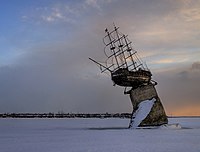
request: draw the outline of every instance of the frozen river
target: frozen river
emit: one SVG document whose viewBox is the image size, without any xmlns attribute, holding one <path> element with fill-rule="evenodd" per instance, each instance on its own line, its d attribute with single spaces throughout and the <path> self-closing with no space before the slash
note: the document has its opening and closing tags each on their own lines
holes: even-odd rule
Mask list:
<svg viewBox="0 0 200 152">
<path fill-rule="evenodd" d="M 0 119 L 0 152 L 132 152 L 200 152 L 200 118 L 169 118 L 169 124 L 179 123 L 182 128 L 170 128 L 148 129 L 127 129 L 129 123 L 129 119 L 108 118 L 110 119 Z"/>
</svg>

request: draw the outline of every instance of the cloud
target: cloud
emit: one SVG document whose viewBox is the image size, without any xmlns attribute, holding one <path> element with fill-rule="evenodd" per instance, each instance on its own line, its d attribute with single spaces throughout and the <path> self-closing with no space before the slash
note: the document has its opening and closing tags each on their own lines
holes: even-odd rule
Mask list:
<svg viewBox="0 0 200 152">
<path fill-rule="evenodd" d="M 78 22 L 84 18 L 89 14 L 89 17 L 92 12 L 94 12 L 98 14 L 98 15 L 102 13 L 103 7 L 106 4 L 108 4 L 112 2 L 112 0 L 105 0 L 101 1 L 91 0 L 84 0 L 86 1 L 76 2 L 72 2 L 74 3 L 68 2 L 59 2 L 59 1 L 46 6 L 34 8 L 29 14 L 23 15 L 22 14 L 22 19 L 31 21 L 38 23 L 63 23 L 61 22 L 73 24 Z"/>
<path fill-rule="evenodd" d="M 108 76 L 99 76 L 100 71 L 96 65 L 89 61 L 88 56 L 96 56 L 96 50 L 99 50 L 98 45 L 102 43 L 98 36 L 94 36 L 93 34 L 88 34 L 87 28 L 83 28 L 77 31 L 77 35 L 64 43 L 60 42 L 61 43 L 43 44 L 39 44 L 32 48 L 19 58 L 17 62 L 14 66 L 7 66 L 1 67 L 0 77 L 0 81 L 3 87 L 0 87 L 0 111 L 5 112 L 47 112 L 52 111 L 56 112 L 60 110 L 67 112 L 107 112 L 130 111 L 131 108 L 129 99 L 125 100 L 127 96 L 123 96 L 123 89 L 117 88 L 112 86 L 112 82 Z M 75 41 L 78 37 L 85 38 L 79 41 Z M 123 105 L 119 106 L 123 100 L 124 101 Z M 88 38 L 83 37 L 87 34 Z"/>
<path fill-rule="evenodd" d="M 85 2 L 86 4 L 95 8 L 100 9 L 100 7 L 97 0 L 86 0 Z"/>
<path fill-rule="evenodd" d="M 176 62 L 171 59 L 160 59 L 162 60 L 158 60 L 153 63 L 156 64 L 166 64 L 172 63 Z"/>
<path fill-rule="evenodd" d="M 194 62 L 192 65 L 191 70 L 198 71 L 200 72 L 200 62 Z"/>
<path fill-rule="evenodd" d="M 185 107 L 190 107 L 190 112 L 191 114 L 198 113 L 198 111 L 194 111 L 194 109 L 199 109 L 194 107 L 200 107 L 200 101 L 199 103 L 200 96 L 198 92 L 199 89 L 200 91 L 200 72 L 195 72 L 193 69 L 196 64 L 198 68 L 198 62 L 194 62 L 194 63 L 171 70 L 167 70 L 163 72 L 155 73 L 154 76 L 156 80 L 157 82 L 158 80 L 158 90 L 160 93 L 161 98 L 163 101 L 168 113 L 176 114 L 181 114 L 178 112 L 182 111 L 183 114 L 183 109 L 187 108 Z M 187 113 L 188 115 L 188 111 L 187 109 Z M 177 109 L 177 113 L 176 112 Z"/>
<path fill-rule="evenodd" d="M 66 5 L 66 6 L 63 7 L 62 5 L 62 7 L 60 6 L 49 8 L 41 9 L 41 11 L 42 15 L 40 16 L 43 21 L 46 22 L 59 22 L 57 21 L 64 22 L 72 23 L 74 22 L 73 18 L 75 10 L 74 12 L 70 7 Z"/>
<path fill-rule="evenodd" d="M 88 56 L 104 62 L 105 58 L 103 51 L 104 47 L 102 40 L 104 36 L 104 28 L 112 28 L 113 21 L 120 29 L 123 33 L 128 34 L 134 49 L 138 50 L 138 54 L 147 62 L 148 67 L 152 70 L 154 78 L 158 83 L 158 92 L 168 113 L 173 112 L 190 104 L 199 107 L 199 70 L 200 45 L 199 40 L 199 24 L 197 8 L 199 1 L 160 1 L 156 0 L 150 1 L 91 1 L 71 2 L 58 1 L 49 5 L 37 7 L 24 14 L 23 20 L 33 22 L 23 22 L 26 28 L 12 39 L 12 45 L 14 41 L 18 50 L 22 52 L 13 60 L 12 65 L 5 65 L 0 67 L 0 83 L 2 84 L 0 88 L 0 111 L 14 112 L 33 111 L 57 111 L 62 110 L 66 112 L 132 112 L 129 96 L 123 95 L 123 88 L 117 87 L 113 87 L 109 76 L 105 74 L 101 74 L 97 66 L 88 60 Z"/>
<path fill-rule="evenodd" d="M 92 7 L 98 9 L 100 11 L 102 11 L 104 5 L 107 4 L 114 2 L 113 0 L 100 0 L 102 1 L 94 0 L 85 0 L 85 3 L 82 5 L 89 5 L 87 6 Z"/>
<path fill-rule="evenodd" d="M 57 24 L 66 23 L 72 24 L 78 20 L 76 19 L 79 19 L 80 14 L 83 13 L 84 9 L 82 4 L 76 3 L 55 3 L 45 6 L 40 6 L 36 8 L 32 8 L 29 12 L 21 16 L 22 20 L 27 21 L 33 23 L 39 24 L 50 23 L 52 24 L 57 23 Z"/>
</svg>

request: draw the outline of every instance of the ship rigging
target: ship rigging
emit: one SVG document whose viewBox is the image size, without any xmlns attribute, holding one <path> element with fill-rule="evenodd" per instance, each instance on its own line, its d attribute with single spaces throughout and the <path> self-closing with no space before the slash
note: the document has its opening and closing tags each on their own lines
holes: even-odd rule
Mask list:
<svg viewBox="0 0 200 152">
<path fill-rule="evenodd" d="M 114 30 L 110 31 L 110 33 L 108 29 L 105 29 L 106 36 L 103 39 L 103 43 L 105 44 L 104 53 L 106 55 L 106 59 L 105 64 L 100 63 L 95 60 L 91 58 L 88 58 L 95 63 L 100 67 L 102 73 L 103 72 L 109 71 L 111 75 L 111 78 L 114 83 L 114 85 L 117 85 L 125 87 L 132 87 L 133 89 L 143 85 L 149 85 L 147 84 L 152 83 L 156 84 L 156 82 L 151 79 L 152 75 L 150 70 L 147 67 L 141 60 L 137 54 L 137 51 L 134 50 L 131 44 L 132 42 L 128 39 L 128 35 L 125 35 L 119 31 L 119 27 L 114 26 Z"/>
</svg>

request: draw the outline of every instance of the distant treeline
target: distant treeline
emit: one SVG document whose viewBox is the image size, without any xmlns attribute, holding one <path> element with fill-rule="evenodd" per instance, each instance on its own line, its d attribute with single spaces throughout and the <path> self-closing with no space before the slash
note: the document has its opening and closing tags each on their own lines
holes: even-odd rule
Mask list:
<svg viewBox="0 0 200 152">
<path fill-rule="evenodd" d="M 112 114 L 108 113 L 98 114 L 92 114 L 70 113 L 2 113 L 1 115 L 0 113 L 0 118 L 131 118 L 131 113 L 118 113 Z"/>
</svg>

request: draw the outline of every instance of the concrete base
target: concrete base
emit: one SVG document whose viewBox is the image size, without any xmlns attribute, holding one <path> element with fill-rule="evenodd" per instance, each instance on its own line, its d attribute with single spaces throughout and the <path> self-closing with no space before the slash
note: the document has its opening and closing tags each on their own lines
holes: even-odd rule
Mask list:
<svg viewBox="0 0 200 152">
<path fill-rule="evenodd" d="M 169 123 L 168 122 L 168 121 L 165 111 L 159 98 L 154 85 L 153 84 L 149 84 L 149 85 L 139 87 L 135 89 L 133 89 L 129 92 L 130 94 L 131 101 L 133 106 L 133 113 L 138 109 L 138 105 L 143 101 L 148 100 L 152 100 L 150 99 L 155 98 L 156 100 L 151 110 L 145 119 L 140 123 L 139 127 L 150 126 L 157 126 L 165 124 Z M 130 123 L 130 127 L 131 127 L 132 121 L 133 118 L 132 118 Z"/>
</svg>

